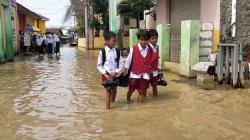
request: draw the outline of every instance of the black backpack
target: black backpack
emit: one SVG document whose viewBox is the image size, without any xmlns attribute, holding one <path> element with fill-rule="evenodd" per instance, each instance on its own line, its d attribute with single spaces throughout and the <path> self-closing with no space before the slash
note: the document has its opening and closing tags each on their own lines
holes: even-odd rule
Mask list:
<svg viewBox="0 0 250 140">
<path fill-rule="evenodd" d="M 116 62 L 117 64 L 117 68 L 119 68 L 120 54 L 120 49 L 119 48 L 115 48 L 117 56 Z M 101 49 L 102 55 L 102 66 L 103 66 L 106 60 L 106 53 L 105 48 L 103 48 Z"/>
</svg>

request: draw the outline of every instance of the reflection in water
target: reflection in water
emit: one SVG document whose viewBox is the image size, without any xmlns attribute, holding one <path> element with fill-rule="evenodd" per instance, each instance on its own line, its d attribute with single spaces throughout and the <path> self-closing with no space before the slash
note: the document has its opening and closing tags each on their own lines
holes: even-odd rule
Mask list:
<svg viewBox="0 0 250 140">
<path fill-rule="evenodd" d="M 104 109 L 104 103 L 105 91 L 100 85 L 100 75 L 96 69 L 96 59 L 98 51 L 86 51 L 75 48 L 64 47 L 60 57 L 53 56 L 37 57 L 28 57 L 20 58 L 14 63 L 9 63 L 0 65 L 0 111 L 1 115 L 0 120 L 0 137 L 4 139 L 112 139 L 152 139 L 201 140 L 228 140 L 232 139 L 247 140 L 250 136 L 250 93 L 248 88 L 244 89 L 228 89 L 228 86 L 220 87 L 216 86 L 215 90 L 206 91 L 194 86 L 195 81 L 188 81 L 173 74 L 166 73 L 169 84 L 168 88 L 162 87 L 159 88 L 159 97 L 155 98 L 151 95 L 151 90 L 149 90 L 149 95 L 146 99 L 145 104 L 137 104 L 136 101 L 137 96 L 133 96 L 134 104 L 126 105 L 126 89 L 120 88 L 116 103 L 112 105 L 112 109 L 108 111 Z"/>
</svg>

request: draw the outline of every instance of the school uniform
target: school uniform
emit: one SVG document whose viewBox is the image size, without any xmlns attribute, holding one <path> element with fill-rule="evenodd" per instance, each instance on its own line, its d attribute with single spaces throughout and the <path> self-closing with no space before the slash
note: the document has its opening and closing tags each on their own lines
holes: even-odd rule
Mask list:
<svg viewBox="0 0 250 140">
<path fill-rule="evenodd" d="M 48 50 L 47 50 L 50 55 L 53 51 L 53 43 L 54 41 L 52 37 L 50 35 L 47 39 L 48 47 L 47 45 L 48 49 L 47 47 Z"/>
<path fill-rule="evenodd" d="M 150 76 L 150 78 L 149 83 L 153 86 L 157 86 L 158 80 L 159 80 L 158 76 L 159 72 L 157 71 L 161 69 L 161 66 L 159 56 L 159 49 L 158 45 L 154 46 L 150 43 L 149 42 L 149 46 L 151 50 L 151 68 L 150 66 L 152 73 Z"/>
<path fill-rule="evenodd" d="M 60 53 L 60 40 L 56 34 L 54 36 L 55 50 L 54 49 L 55 53 Z"/>
<path fill-rule="evenodd" d="M 36 40 L 37 45 L 38 49 L 37 50 L 38 54 L 44 54 L 44 48 L 43 44 L 44 42 L 44 38 L 42 37 L 38 37 Z"/>
<path fill-rule="evenodd" d="M 130 69 L 131 67 L 131 70 L 129 78 L 129 91 L 132 92 L 137 89 L 140 95 L 141 94 L 145 94 L 148 87 L 148 82 L 150 78 L 149 72 L 150 70 L 150 61 L 151 57 L 149 47 L 142 48 L 142 47 L 139 42 L 139 44 L 134 46 L 130 50 L 130 52 L 127 59 L 125 64 L 125 68 Z"/>
<path fill-rule="evenodd" d="M 117 53 L 115 48 L 110 48 L 107 46 L 104 47 L 105 51 L 106 59 L 104 63 L 103 60 L 103 55 L 101 50 L 98 57 L 97 66 L 98 71 L 102 74 L 102 80 L 103 82 L 107 80 L 109 80 L 103 75 L 106 74 L 110 76 L 110 74 L 115 72 L 118 73 L 120 72 L 123 67 L 123 63 L 120 55 L 120 59 L 118 63 L 119 63 L 119 67 L 117 67 Z"/>
</svg>

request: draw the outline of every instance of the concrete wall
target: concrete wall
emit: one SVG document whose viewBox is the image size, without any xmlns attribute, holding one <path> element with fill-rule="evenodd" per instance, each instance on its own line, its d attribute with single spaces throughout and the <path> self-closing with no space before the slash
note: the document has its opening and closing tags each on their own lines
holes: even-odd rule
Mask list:
<svg viewBox="0 0 250 140">
<path fill-rule="evenodd" d="M 230 36 L 231 32 L 230 28 L 231 24 L 231 15 L 232 9 L 231 4 L 232 6 L 232 0 L 221 0 L 221 27 L 221 41 L 224 42 L 230 43 L 237 42 L 243 43 L 243 47 L 244 56 L 243 56 L 245 61 L 249 61 L 250 59 L 250 36 L 249 38 L 250 28 L 249 24 L 250 22 L 250 1 L 248 0 L 237 0 L 236 13 L 236 34 L 234 38 L 233 38 Z"/>
<path fill-rule="evenodd" d="M 94 49 L 99 49 L 104 47 L 105 42 L 103 37 L 95 37 L 94 40 Z M 85 40 L 86 42 L 85 38 L 78 38 L 78 46 L 81 47 L 86 48 L 86 44 Z M 128 44 L 129 40 L 128 42 L 128 37 L 123 37 L 123 44 L 124 48 L 126 48 L 130 45 L 128 45 L 129 43 Z"/>
<path fill-rule="evenodd" d="M 160 24 L 164 24 L 168 23 L 166 24 L 170 23 L 170 9 L 169 4 L 170 6 L 169 2 L 170 3 L 169 1 L 171 0 L 157 0 L 157 6 L 156 4 L 157 11 L 156 16 L 157 14 L 156 20 L 157 18 L 156 23 L 156 25 Z"/>
<path fill-rule="evenodd" d="M 14 59 L 13 42 L 13 30 L 14 26 L 13 22 L 11 18 L 12 9 L 10 1 L 1 1 L 0 4 L 0 23 L 1 21 L 0 28 L 1 28 L 0 37 L 1 41 L 0 42 L 0 63 L 7 61 L 13 61 Z"/>
<path fill-rule="evenodd" d="M 204 22 L 213 23 L 215 28 L 219 29 L 220 27 L 220 0 L 201 0 L 201 22 Z"/>
<path fill-rule="evenodd" d="M 199 62 L 199 55 L 200 37 L 200 25 L 201 27 L 200 21 L 192 20 L 188 20 L 186 21 L 182 21 L 181 28 L 181 47 L 180 70 L 180 74 L 188 77 L 192 77 L 196 76 L 196 73 L 193 71 L 191 69 L 192 66 Z"/>
<path fill-rule="evenodd" d="M 155 29 L 156 27 L 156 20 L 155 22 L 154 17 L 149 14 L 150 15 L 146 15 L 145 17 L 146 25 L 146 29 Z M 148 12 L 150 11 L 145 11 Z"/>
<path fill-rule="evenodd" d="M 218 49 L 217 47 L 219 43 L 220 39 L 220 0 L 201 0 L 201 22 L 206 23 L 212 23 L 214 28 L 213 31 L 213 51 L 217 51 Z"/>
</svg>

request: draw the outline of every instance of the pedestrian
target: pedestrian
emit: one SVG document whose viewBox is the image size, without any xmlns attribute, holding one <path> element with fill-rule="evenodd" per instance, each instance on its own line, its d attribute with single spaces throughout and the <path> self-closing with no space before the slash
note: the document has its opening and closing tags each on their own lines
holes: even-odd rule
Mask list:
<svg viewBox="0 0 250 140">
<path fill-rule="evenodd" d="M 24 53 L 26 50 L 25 46 L 24 45 L 24 33 L 21 31 L 19 31 L 19 37 L 18 35 L 19 43 L 20 47 L 19 54 L 24 55 Z"/>
<path fill-rule="evenodd" d="M 102 82 L 104 86 L 106 89 L 106 109 L 110 109 L 110 106 L 111 102 L 115 102 L 116 94 L 117 94 L 117 82 L 115 82 L 116 84 L 112 85 L 107 84 L 110 82 L 112 82 L 111 83 L 117 80 L 117 78 L 119 75 L 120 71 L 121 71 L 123 66 L 119 49 L 115 48 L 116 46 L 116 34 L 112 32 L 108 32 L 104 34 L 105 43 L 106 41 L 105 46 L 99 53 L 97 65 L 97 68 L 102 75 Z"/>
<path fill-rule="evenodd" d="M 48 42 L 47 48 L 48 54 L 52 54 L 53 50 L 53 43 L 54 41 L 52 35 L 48 35 L 47 40 L 47 44 Z"/>
<path fill-rule="evenodd" d="M 152 88 L 154 97 L 155 96 L 158 96 L 157 83 L 158 85 L 159 75 L 159 71 L 161 71 L 161 66 L 159 54 L 159 46 L 157 45 L 158 39 L 158 32 L 154 29 L 153 29 L 149 31 L 148 30 L 147 35 L 149 47 L 151 51 L 151 56 L 152 56 L 151 60 L 151 64 L 150 69 L 151 67 L 150 74 L 150 78 L 149 82 Z"/>
<path fill-rule="evenodd" d="M 27 30 L 24 34 L 24 46 L 26 50 L 26 52 L 28 52 L 30 47 L 31 47 L 31 35 L 29 34 L 32 34 L 28 31 Z"/>
<path fill-rule="evenodd" d="M 131 71 L 129 75 L 129 89 L 127 93 L 127 99 L 128 103 L 130 103 L 132 94 L 135 90 L 138 90 L 139 95 L 138 96 L 138 102 L 140 103 L 144 102 L 144 97 L 147 91 L 148 86 L 150 77 L 149 75 L 150 67 L 150 61 L 151 57 L 147 39 L 146 34 L 144 31 L 140 31 L 137 35 L 137 39 L 139 40 L 139 43 L 131 48 L 125 64 L 125 70 L 124 75 L 126 75 L 127 74 L 129 69 L 131 69 Z"/>
<path fill-rule="evenodd" d="M 53 34 L 53 37 L 55 45 L 55 50 L 54 50 L 57 56 L 58 53 L 60 56 L 60 41 L 59 37 L 55 34 Z"/>
<path fill-rule="evenodd" d="M 43 54 L 44 56 L 44 45 L 45 41 L 42 34 L 38 35 L 38 36 L 36 40 L 37 46 L 37 52 L 40 57 L 40 54 Z"/>
</svg>

